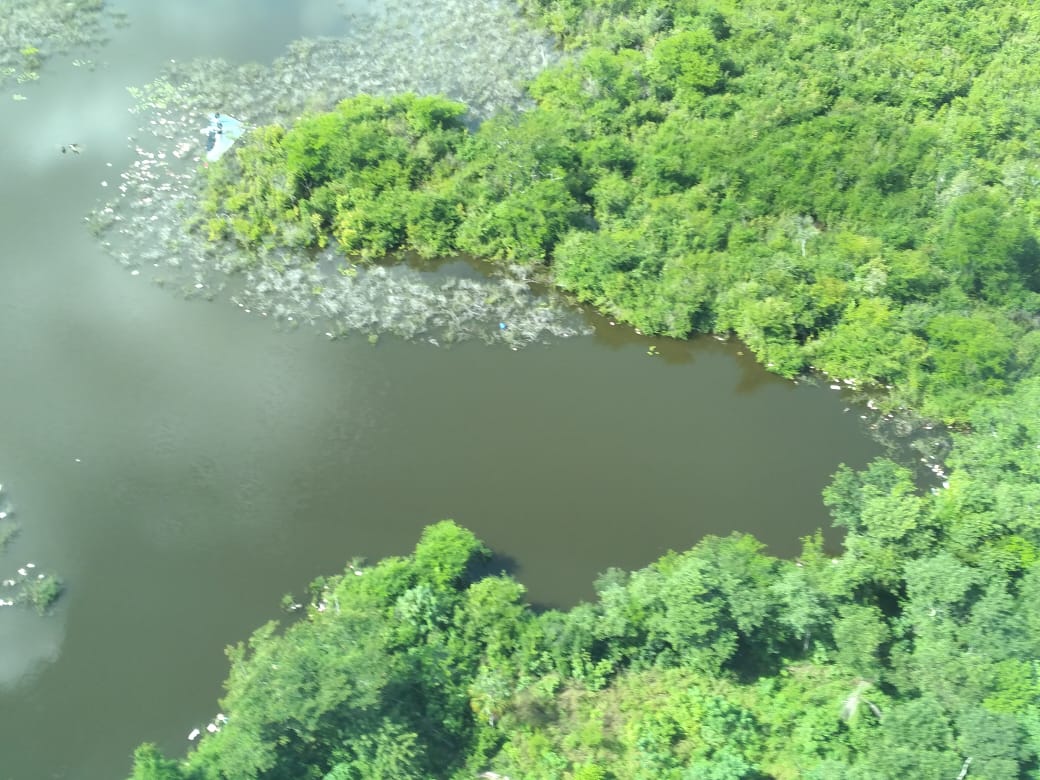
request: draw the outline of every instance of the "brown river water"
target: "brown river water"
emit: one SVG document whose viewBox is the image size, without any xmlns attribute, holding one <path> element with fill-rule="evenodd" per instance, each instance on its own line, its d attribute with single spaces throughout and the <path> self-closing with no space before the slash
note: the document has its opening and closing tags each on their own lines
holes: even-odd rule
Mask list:
<svg viewBox="0 0 1040 780">
<path fill-rule="evenodd" d="M 514 350 L 473 340 L 447 348 L 383 337 L 375 346 L 362 336 L 332 342 L 314 327 L 285 328 L 223 300 L 192 300 L 132 274 L 103 250 L 83 222 L 134 157 L 128 139 L 138 125 L 126 87 L 148 83 L 170 61 L 203 57 L 269 64 L 297 37 L 341 34 L 348 21 L 334 2 L 121 0 L 129 24 L 113 28 L 104 46 L 47 61 L 40 81 L 0 91 L 0 477 L 23 531 L 0 558 L 0 578 L 30 561 L 64 576 L 69 589 L 50 617 L 15 608 L 0 609 L 0 780 L 125 778 L 135 745 L 154 740 L 172 755 L 183 754 L 191 727 L 214 714 L 227 668 L 222 649 L 279 613 L 280 597 L 322 574 L 337 573 L 355 554 L 371 559 L 411 551 L 424 524 L 451 516 L 487 542 L 541 606 L 565 606 L 592 595 L 592 578 L 609 566 L 636 568 L 709 534 L 751 531 L 777 554 L 793 554 L 801 537 L 828 523 L 818 494 L 841 461 L 859 467 L 881 452 L 840 393 L 767 375 L 735 344 L 650 340 L 586 314 L 594 333 Z M 74 56 L 92 57 L 98 67 L 73 67 Z M 82 145 L 79 156 L 59 152 L 70 141 Z"/>
</svg>

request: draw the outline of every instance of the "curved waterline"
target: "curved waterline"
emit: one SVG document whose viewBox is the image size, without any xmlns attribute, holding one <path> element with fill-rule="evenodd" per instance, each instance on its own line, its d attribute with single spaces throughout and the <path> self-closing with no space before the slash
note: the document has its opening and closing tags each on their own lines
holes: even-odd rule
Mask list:
<svg viewBox="0 0 1040 780">
<path fill-rule="evenodd" d="M 555 293 L 535 290 L 519 267 L 494 275 L 467 273 L 460 265 L 428 271 L 408 266 L 358 267 L 330 250 L 318 255 L 285 251 L 259 265 L 232 243 L 215 244 L 182 228 L 199 194 L 198 172 L 203 148 L 200 128 L 214 109 L 242 118 L 250 125 L 289 123 L 304 112 L 326 110 L 345 97 L 357 94 L 444 94 L 469 106 L 468 121 L 476 123 L 499 111 L 524 107 L 523 84 L 556 58 L 550 40 L 525 28 L 515 14 L 501 3 L 392 3 L 351 12 L 352 30 L 343 38 L 298 40 L 269 68 L 253 65 L 234 67 L 220 60 L 171 63 L 161 78 L 133 92 L 143 124 L 133 143 L 137 158 L 116 180 L 103 182 L 115 194 L 88 218 L 107 250 L 134 274 L 144 274 L 191 297 L 215 297 L 231 287 L 232 299 L 243 310 L 287 322 L 315 324 L 331 338 L 354 333 L 420 338 L 438 344 L 473 338 L 518 347 L 537 341 L 589 333 L 578 312 Z M 228 276 L 241 267 L 248 269 L 237 279 Z"/>
</svg>

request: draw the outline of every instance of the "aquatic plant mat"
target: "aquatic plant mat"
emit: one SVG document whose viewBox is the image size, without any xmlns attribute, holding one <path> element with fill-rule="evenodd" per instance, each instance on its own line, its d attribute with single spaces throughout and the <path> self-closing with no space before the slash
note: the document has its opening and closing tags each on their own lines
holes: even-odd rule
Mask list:
<svg viewBox="0 0 1040 780">
<path fill-rule="evenodd" d="M 350 11 L 351 31 L 343 38 L 298 40 L 271 67 L 233 65 L 219 60 L 171 63 L 163 76 L 145 87 L 132 89 L 143 124 L 134 147 L 138 156 L 117 181 L 105 182 L 114 196 L 87 218 L 107 249 L 135 275 L 146 275 L 191 296 L 213 297 L 226 291 L 243 310 L 291 323 L 314 323 L 332 338 L 359 331 L 373 337 L 386 333 L 440 343 L 469 338 L 520 346 L 537 341 L 591 332 L 577 311 L 551 292 L 536 292 L 524 275 L 503 270 L 492 276 L 455 263 L 429 271 L 404 264 L 389 266 L 354 266 L 332 248 L 320 254 L 284 251 L 256 258 L 229 243 L 216 244 L 183 229 L 201 190 L 199 168 L 205 148 L 203 131 L 213 110 L 239 117 L 248 127 L 276 123 L 288 126 L 304 112 L 329 110 L 341 100 L 355 95 L 438 94 L 466 103 L 473 126 L 500 110 L 524 108 L 523 85 L 554 59 L 552 41 L 526 28 L 512 7 L 500 2 L 420 2 L 393 1 Z"/>
<path fill-rule="evenodd" d="M 45 59 L 78 47 L 93 47 L 101 45 L 105 39 L 105 30 L 108 18 L 123 19 L 120 14 L 107 11 L 103 0 L 6 0 L 0 8 L 0 89 L 5 89 L 12 84 L 37 80 Z M 73 60 L 74 65 L 90 64 L 89 60 Z M 15 99 L 24 97 L 16 94 Z"/>
<path fill-rule="evenodd" d="M 34 562 L 28 562 L 12 567 L 7 563 L 9 548 L 14 546 L 21 528 L 14 518 L 14 509 L 2 485 L 0 485 L 0 608 L 23 606 L 33 607 L 40 614 L 46 614 L 64 590 L 64 584 L 60 577 L 52 572 L 45 571 Z"/>
</svg>

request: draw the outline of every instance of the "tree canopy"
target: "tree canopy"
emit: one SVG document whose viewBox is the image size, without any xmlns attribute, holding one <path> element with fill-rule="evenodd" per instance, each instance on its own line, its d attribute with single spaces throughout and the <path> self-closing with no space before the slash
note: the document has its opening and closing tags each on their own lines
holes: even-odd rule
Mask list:
<svg viewBox="0 0 1040 780">
<path fill-rule="evenodd" d="M 869 525 L 885 503 L 927 502 L 907 494 L 908 472 L 889 462 L 877 462 L 862 476 L 843 471 L 827 494 L 835 517 L 849 528 L 848 550 L 838 559 L 825 556 L 819 536 L 805 539 L 803 554 L 793 562 L 770 557 L 750 536 L 708 537 L 686 553 L 671 553 L 639 572 L 608 571 L 597 582 L 597 600 L 566 611 L 535 611 L 523 600 L 524 588 L 508 576 L 484 574 L 489 550 L 469 532 L 448 520 L 427 528 L 413 555 L 316 581 L 304 616 L 280 631 L 273 622 L 228 651 L 232 668 L 221 705 L 228 718 L 183 762 L 168 761 L 148 744 L 137 751 L 132 780 L 472 778 L 485 771 L 526 778 L 740 778 L 754 777 L 949 778 L 971 757 L 975 778 L 1035 777 L 1040 741 L 1040 684 L 1035 661 L 1040 645 L 1035 599 L 1040 596 L 1040 555 L 1009 571 L 990 555 L 971 562 L 933 544 L 907 545 L 909 527 L 877 532 Z M 937 504 L 908 510 L 924 528 Z"/>
<path fill-rule="evenodd" d="M 700 330 L 736 334 L 772 369 L 789 377 L 814 366 L 863 386 L 891 387 L 889 401 L 953 423 L 965 423 L 975 398 L 1004 396 L 1016 379 L 1035 371 L 1040 278 L 1036 187 L 1037 47 L 1040 13 L 1014 0 L 982 4 L 791 2 L 528 2 L 522 4 L 535 21 L 560 35 L 571 53 L 531 83 L 532 110 L 493 118 L 471 133 L 463 124 L 465 106 L 434 97 L 348 98 L 332 113 L 305 117 L 292 127 L 258 131 L 227 166 L 214 166 L 198 220 L 214 238 L 232 236 L 248 246 L 322 246 L 334 240 L 345 253 L 365 260 L 408 249 L 428 257 L 459 252 L 542 269 L 562 290 L 647 332 L 683 337 Z"/>
<path fill-rule="evenodd" d="M 516 778 L 986 778 L 1040 778 L 1040 288 L 1036 136 L 1040 111 L 1040 11 L 1018 0 L 864 0 L 523 0 L 528 17 L 560 38 L 569 55 L 530 85 L 533 108 L 466 129 L 463 106 L 438 98 L 349 98 L 334 112 L 259 131 L 225 164 L 213 166 L 197 225 L 257 249 L 337 244 L 347 254 L 369 259 L 409 248 L 429 257 L 458 251 L 538 269 L 571 295 L 646 331 L 682 338 L 697 330 L 736 334 L 768 367 L 787 376 L 814 368 L 877 391 L 882 406 L 905 406 L 956 426 L 944 485 L 924 492 L 908 468 L 882 459 L 858 473 L 841 466 L 823 495 L 845 549 L 829 557 L 819 533 L 806 538 L 796 560 L 777 560 L 748 536 L 713 537 L 634 572 L 606 571 L 596 582 L 597 599 L 565 611 L 534 611 L 510 576 L 481 574 L 486 547 L 450 521 L 428 528 L 413 555 L 317 582 L 306 615 L 283 630 L 271 624 L 233 650 L 224 706 L 230 720 L 182 762 L 170 762 L 146 745 L 137 752 L 133 779 L 474 777 L 487 770 Z"/>
</svg>

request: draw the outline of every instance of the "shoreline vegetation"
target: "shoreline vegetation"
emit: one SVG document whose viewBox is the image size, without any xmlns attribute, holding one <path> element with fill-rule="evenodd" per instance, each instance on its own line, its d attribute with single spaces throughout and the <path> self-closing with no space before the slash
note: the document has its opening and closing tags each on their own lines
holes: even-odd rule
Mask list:
<svg viewBox="0 0 1040 780">
<path fill-rule="evenodd" d="M 517 348 L 589 332 L 580 314 L 558 295 L 546 294 L 518 264 L 489 274 L 457 263 L 449 267 L 351 263 L 333 249 L 278 249 L 269 243 L 262 262 L 256 262 L 256 247 L 247 251 L 182 229 L 186 218 L 196 213 L 200 189 L 200 124 L 217 109 L 251 125 L 290 125 L 300 116 L 333 108 L 345 95 L 414 93 L 446 96 L 467 105 L 467 125 L 530 104 L 522 86 L 557 57 L 546 34 L 521 24 L 513 4 L 483 0 L 386 0 L 352 14 L 343 37 L 295 40 L 269 67 L 213 60 L 170 63 L 156 80 L 130 91 L 142 121 L 133 143 L 137 156 L 87 220 L 105 249 L 133 274 L 192 297 L 213 298 L 233 289 L 231 301 L 245 312 L 275 320 L 284 327 L 311 326 L 333 340 L 357 334 L 374 341 L 385 335 L 446 345 L 470 338 Z"/>
<path fill-rule="evenodd" d="M 28 562 L 17 568 L 13 576 L 0 579 L 0 607 L 30 606 L 41 616 L 49 614 L 53 606 L 65 590 L 65 583 L 55 574 L 40 570 L 34 562 Z M 0 485 L 0 557 L 6 554 L 9 548 L 20 534 L 22 526 L 14 520 L 14 511 L 2 485 Z"/>
<path fill-rule="evenodd" d="M 483 573 L 489 550 L 450 520 L 427 528 L 413 555 L 314 581 L 311 603 L 285 628 L 272 622 L 227 652 L 232 665 L 221 707 L 228 719 L 181 762 L 164 758 L 151 744 L 136 751 L 133 780 L 464 778 L 483 776 L 586 780 L 734 780 L 738 778 L 1034 780 L 1040 776 L 1040 245 L 1036 129 L 1040 115 L 1040 11 L 1018 2 L 688 1 L 525 0 L 521 5 L 534 23 L 559 36 L 568 55 L 533 79 L 533 107 L 466 127 L 459 104 L 438 97 L 356 97 L 290 124 L 257 129 L 209 172 L 194 229 L 252 250 L 259 264 L 277 249 L 342 248 L 357 263 L 403 249 L 431 256 L 462 251 L 549 278 L 575 298 L 644 331 L 682 338 L 696 331 L 736 334 L 768 368 L 788 377 L 813 368 L 878 393 L 881 409 L 908 408 L 953 427 L 944 489 L 922 494 L 908 469 L 881 458 L 859 473 L 841 466 L 822 497 L 845 540 L 841 556 L 827 557 L 820 533 L 806 538 L 796 560 L 777 560 L 750 536 L 711 537 L 635 572 L 607 571 L 596 582 L 597 599 L 565 611 L 534 611 L 515 579 Z"/>
</svg>

